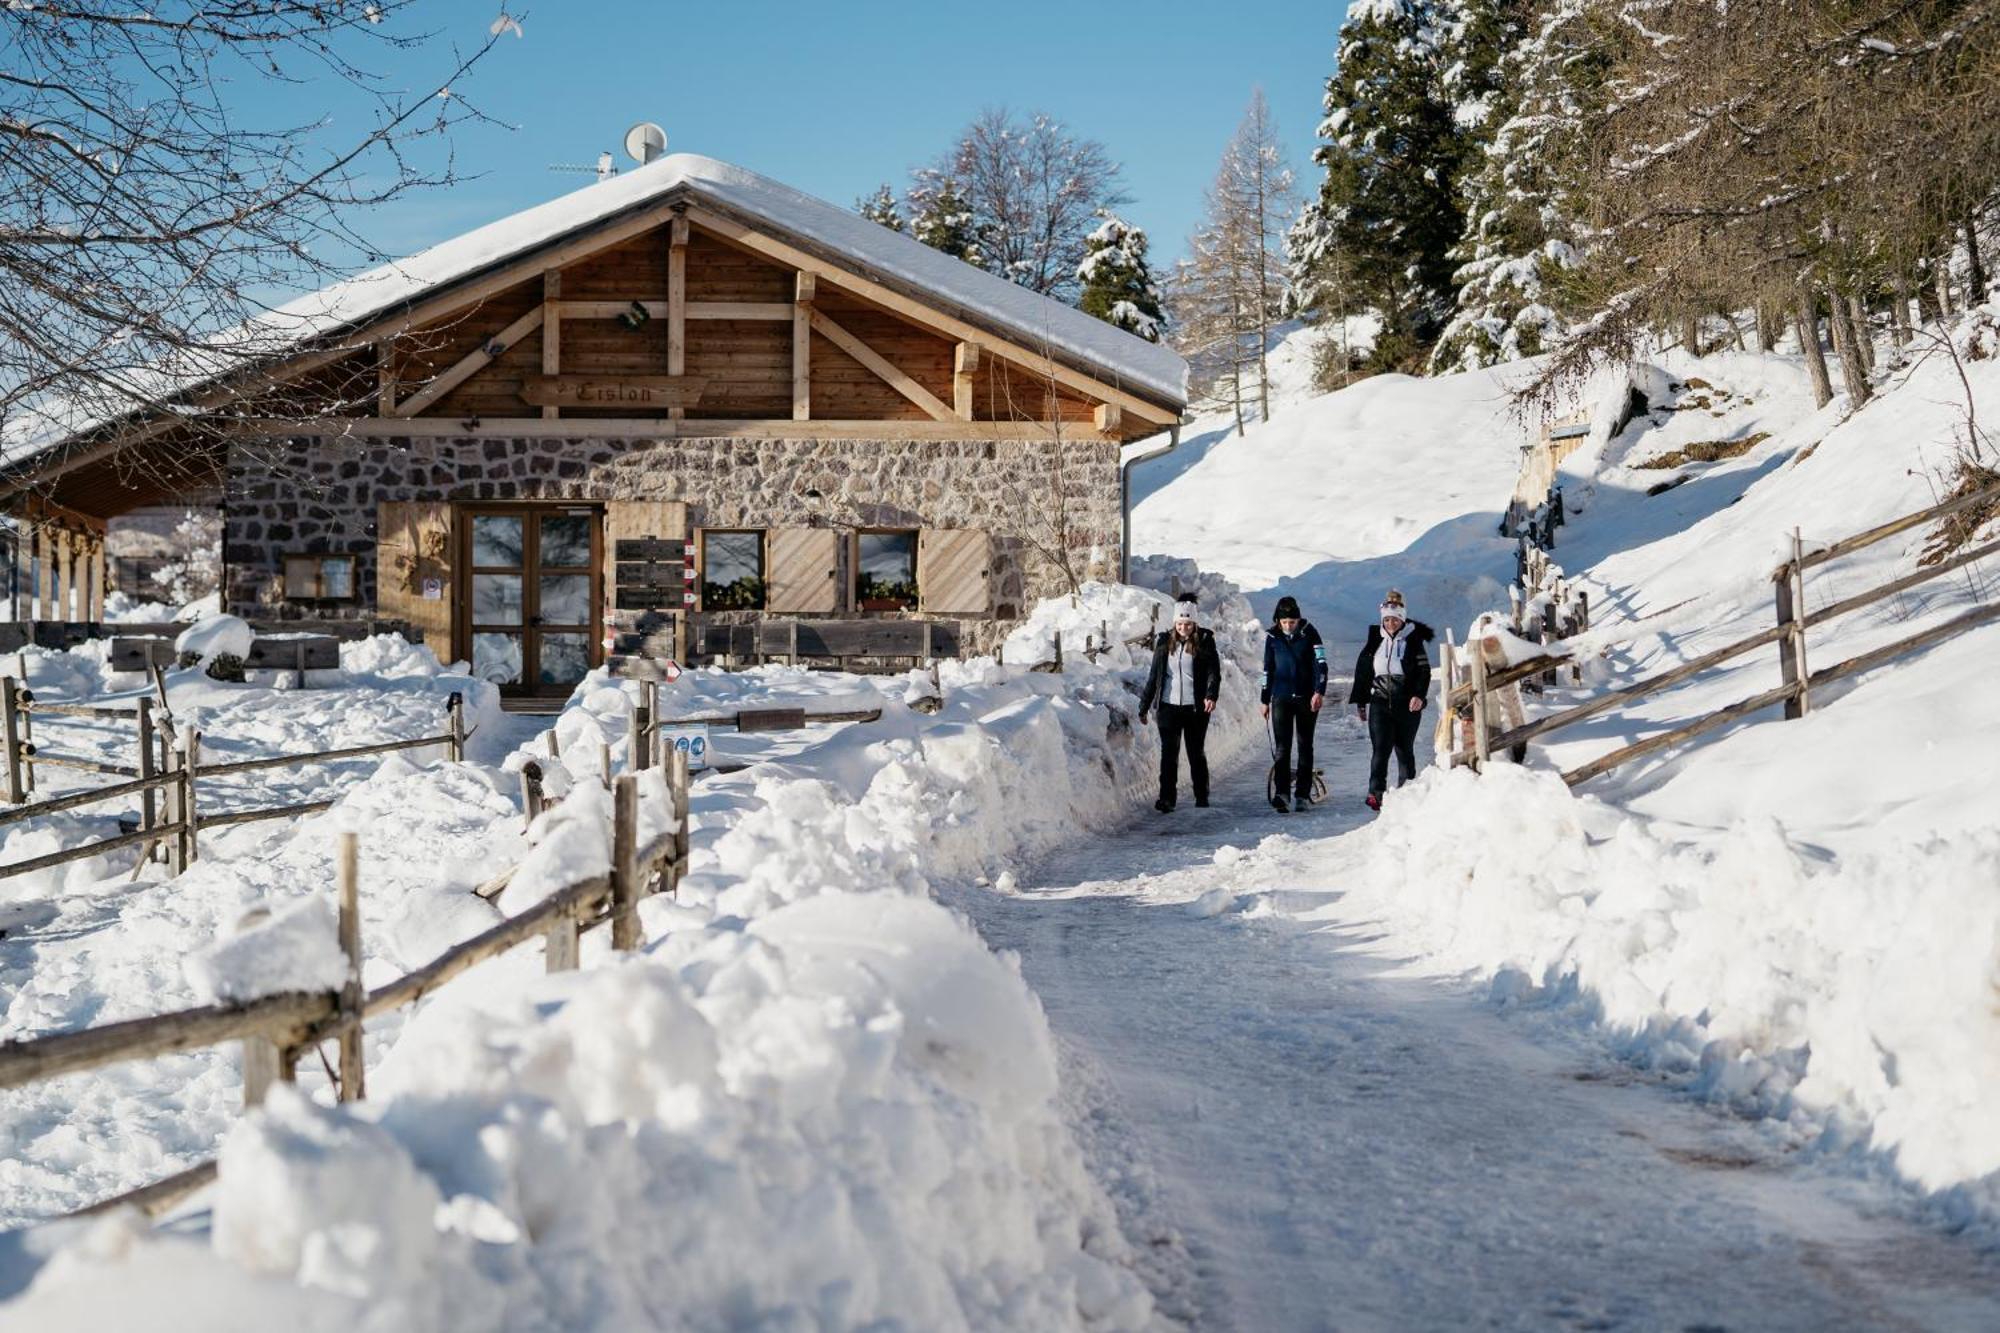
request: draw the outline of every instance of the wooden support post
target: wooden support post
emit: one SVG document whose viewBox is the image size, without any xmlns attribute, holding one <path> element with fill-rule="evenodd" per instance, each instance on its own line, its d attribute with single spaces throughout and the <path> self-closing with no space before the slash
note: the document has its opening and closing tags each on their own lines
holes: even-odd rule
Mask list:
<svg viewBox="0 0 2000 1333">
<path fill-rule="evenodd" d="M 554 921 L 545 935 L 545 972 L 550 973 L 574 970 L 580 965 L 580 946 L 578 922 L 575 915 L 565 912 Z"/>
<path fill-rule="evenodd" d="M 1490 754 L 1488 719 L 1489 705 L 1486 681 L 1487 671 L 1483 641 L 1476 634 L 1470 646 L 1473 693 L 1473 722 L 1475 737 L 1475 769 L 1483 772 Z"/>
<path fill-rule="evenodd" d="M 677 892 L 680 881 L 686 870 L 690 846 L 691 759 L 687 751 L 676 748 L 673 753 L 669 784 L 675 823 L 673 865 L 669 884 L 671 890 Z"/>
<path fill-rule="evenodd" d="M 523 765 L 520 774 L 525 824 L 530 826 L 546 807 L 542 782 L 543 772 L 539 764 L 531 760 Z"/>
<path fill-rule="evenodd" d="M 543 275 L 544 314 L 542 324 L 542 374 L 553 377 L 561 373 L 561 323 L 560 306 L 562 286 L 562 277 L 559 269 L 549 269 Z M 540 409 L 541 418 L 551 420 L 559 418 L 561 409 L 557 405 L 545 404 Z"/>
<path fill-rule="evenodd" d="M 980 365 L 980 349 L 978 343 L 962 342 L 956 345 L 953 380 L 955 415 L 963 421 L 975 420 L 974 379 Z"/>
<path fill-rule="evenodd" d="M 689 240 L 689 223 L 684 215 L 676 214 L 669 226 L 670 243 L 668 261 L 668 375 L 678 377 L 685 374 L 686 340 L 686 250 Z M 685 408 L 671 407 L 668 414 L 671 419 L 685 418 Z"/>
<path fill-rule="evenodd" d="M 463 693 L 454 691 L 447 698 L 447 715 L 449 740 L 447 751 L 449 761 L 455 763 L 462 762 L 464 758 L 465 732 L 464 728 Z"/>
<path fill-rule="evenodd" d="M 185 847 L 183 868 L 199 860 L 196 778 L 199 762 L 200 734 L 191 723 L 184 726 L 180 772 L 182 795 L 181 809 L 183 828 L 180 835 Z"/>
<path fill-rule="evenodd" d="M 600 742 L 600 761 L 603 784 L 607 791 L 611 789 L 613 782 L 613 764 L 611 748 L 608 738 Z"/>
<path fill-rule="evenodd" d="M 1802 537 L 1799 529 L 1795 528 L 1792 534 L 1792 558 L 1787 568 L 1787 582 L 1792 613 L 1789 641 L 1794 676 L 1798 687 L 1795 697 L 1787 701 L 1785 712 L 1786 718 L 1803 717 L 1811 711 L 1810 688 L 1810 673 L 1806 656 L 1805 627 L 1806 606 L 1803 581 L 1804 575 Z"/>
<path fill-rule="evenodd" d="M 283 1058 L 278 1045 L 267 1037 L 251 1037 L 241 1041 L 241 1059 L 243 1075 L 243 1110 L 247 1112 L 261 1105 L 267 1097 L 269 1089 L 283 1077 Z"/>
<path fill-rule="evenodd" d="M 612 948 L 622 951 L 636 950 L 641 942 L 638 915 L 640 888 L 637 858 L 638 779 L 628 773 L 618 778 L 613 786 L 613 828 L 611 878 L 612 896 Z"/>
<path fill-rule="evenodd" d="M 361 1101 L 365 1093 L 362 1009 L 364 995 L 361 978 L 362 963 L 358 895 L 358 834 L 346 830 L 337 837 L 336 876 L 339 895 L 338 918 L 339 943 L 347 961 L 347 974 L 341 994 L 342 1027 L 339 1036 L 338 1097 L 341 1102 Z"/>
<path fill-rule="evenodd" d="M 90 608 L 88 619 L 93 625 L 101 625 L 104 621 L 104 607 L 106 588 L 107 563 L 103 538 L 95 535 L 91 543 L 90 578 Z"/>
<path fill-rule="evenodd" d="M 141 779 L 156 776 L 155 743 L 151 699 L 143 695 L 136 699 L 136 717 L 138 746 L 137 763 L 137 774 Z M 141 831 L 150 831 L 156 824 L 156 792 L 150 789 L 140 795 Z M 156 859 L 155 843 L 149 842 L 143 846 L 142 862 Z"/>
<path fill-rule="evenodd" d="M 1096 406 L 1093 412 L 1093 421 L 1096 428 L 1101 434 L 1114 437 L 1120 435 L 1123 429 L 1123 409 L 1120 405 L 1107 403 Z"/>
<path fill-rule="evenodd" d="M 72 534 L 67 529 L 58 529 L 57 534 L 59 588 L 57 598 L 57 620 L 67 622 L 76 620 L 74 589 L 74 542 Z"/>
<path fill-rule="evenodd" d="M 30 620 L 49 619 L 52 602 L 52 563 L 47 527 L 38 523 L 31 531 L 33 559 L 33 581 Z"/>
<path fill-rule="evenodd" d="M 629 755 L 630 767 L 635 771 L 643 771 L 651 766 L 651 740 L 652 712 L 649 702 L 650 692 L 643 687 L 652 682 L 646 682 L 642 685 L 640 701 L 632 708 L 630 726 Z"/>
<path fill-rule="evenodd" d="M 5 747 L 5 799 L 12 804 L 19 804 L 25 799 L 27 790 L 23 781 L 23 759 L 18 696 L 20 687 L 12 676 L 0 678 L 0 743 Z"/>
<path fill-rule="evenodd" d="M 376 345 L 378 386 L 377 418 L 387 418 L 396 415 L 398 385 L 393 338 L 385 338 Z"/>
<path fill-rule="evenodd" d="M 795 277 L 795 298 L 792 309 L 792 418 L 803 422 L 811 418 L 811 352 L 811 319 L 817 279 L 815 274 L 801 271 Z"/>
</svg>

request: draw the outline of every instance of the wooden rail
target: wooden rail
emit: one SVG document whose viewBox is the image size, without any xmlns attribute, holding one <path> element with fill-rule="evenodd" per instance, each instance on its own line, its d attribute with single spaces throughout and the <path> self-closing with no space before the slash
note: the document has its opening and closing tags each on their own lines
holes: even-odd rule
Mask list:
<svg viewBox="0 0 2000 1333">
<path fill-rule="evenodd" d="M 1562 774 L 1572 788 L 1634 759 L 1650 755 L 1781 703 L 1788 719 L 1809 714 L 1815 689 L 2000 619 L 2000 604 L 1983 604 L 1928 629 L 1817 670 L 1809 669 L 1805 631 L 2000 553 L 2000 540 L 1988 541 L 1810 612 L 1806 608 L 1804 572 L 1969 507 L 2000 499 L 1999 485 L 1906 515 L 1807 553 L 1798 532 L 1792 533 L 1792 557 L 1772 571 L 1777 624 L 1699 656 L 1676 667 L 1504 731 L 1491 731 L 1486 720 L 1488 695 L 1510 682 L 1527 678 L 1546 658 L 1483 674 L 1475 648 L 1471 682 L 1458 685 L 1451 666 L 1452 650 L 1447 646 L 1447 706 L 1472 701 L 1478 735 L 1475 755 L 1454 754 L 1453 763 L 1482 764 L 1492 749 L 1518 746 L 1681 684 L 1714 667 L 1777 643 L 1781 683 L 1695 720 L 1624 745 Z"/>
<path fill-rule="evenodd" d="M 16 808 L 0 811 L 0 827 L 49 814 L 140 794 L 140 831 L 0 867 L 0 880 L 99 854 L 138 842 L 166 847 L 169 864 L 177 874 L 199 857 L 199 830 L 315 813 L 331 807 L 332 800 L 202 814 L 198 808 L 198 779 L 342 760 L 441 745 L 452 763 L 464 758 L 463 694 L 454 691 L 446 701 L 447 728 L 444 734 L 321 751 L 215 763 L 201 762 L 201 735 L 190 728 L 177 734 L 169 718 L 152 714 L 150 700 L 140 697 L 134 710 L 104 710 L 42 703 L 9 676 L 0 680 L 0 729 L 5 733 L 7 794 Z M 116 716 L 135 720 L 139 765 L 133 768 L 41 752 L 31 741 L 20 739 L 21 725 L 37 711 L 89 717 Z M 21 765 L 34 762 L 129 777 L 129 781 L 21 805 L 31 787 Z M 165 821 L 156 817 L 153 792 L 165 791 L 168 809 Z"/>
<path fill-rule="evenodd" d="M 299 1056 L 330 1038 L 341 1044 L 340 1070 L 335 1080 L 341 1100 L 357 1100 L 363 1092 L 360 1033 L 365 1020 L 415 1004 L 474 967 L 539 937 L 545 942 L 545 967 L 553 973 L 578 967 L 580 935 L 609 922 L 614 950 L 631 951 L 642 946 L 637 907 L 650 892 L 676 892 L 689 860 L 687 756 L 677 753 L 667 769 L 670 828 L 645 848 L 637 846 L 639 776 L 628 772 L 613 780 L 612 869 L 565 885 L 538 903 L 440 955 L 422 968 L 364 994 L 358 988 L 361 955 L 357 835 L 341 833 L 335 862 L 339 896 L 339 940 L 349 963 L 347 984 L 339 991 L 281 994 L 245 1002 L 213 1005 L 25 1041 L 0 1043 L 0 1090 L 118 1063 L 236 1041 L 244 1043 L 244 1105 L 259 1105 L 274 1081 L 291 1081 Z M 216 1179 L 216 1164 L 210 1161 L 80 1210 L 81 1216 L 128 1204 L 155 1215 Z"/>
</svg>

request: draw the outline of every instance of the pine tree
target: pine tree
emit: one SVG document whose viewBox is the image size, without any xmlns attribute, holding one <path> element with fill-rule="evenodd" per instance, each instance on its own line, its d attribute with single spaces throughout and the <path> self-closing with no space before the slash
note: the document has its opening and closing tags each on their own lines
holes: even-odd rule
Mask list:
<svg viewBox="0 0 2000 1333">
<path fill-rule="evenodd" d="M 1458 309 L 1432 352 L 1430 368 L 1434 374 L 1537 355 L 1555 344 L 1569 328 L 1563 287 L 1576 264 L 1587 213 L 1588 134 L 1604 112 L 1603 88 L 1610 53 L 1591 25 L 1592 0 L 1545 0 L 1531 21 L 1532 31 L 1496 62 L 1497 95 L 1489 121 L 1495 126 L 1464 183 L 1467 232 L 1452 254 L 1457 261 Z"/>
<path fill-rule="evenodd" d="M 1319 216 L 1350 261 L 1358 296 L 1382 315 L 1383 327 L 1371 360 L 1378 369 L 1407 364 L 1436 338 L 1453 303 L 1451 252 L 1464 230 L 1463 210 L 1455 187 L 1467 158 L 1469 133 L 1457 113 L 1483 95 L 1483 75 L 1467 62 L 1452 63 L 1448 45 L 1462 18 L 1460 7 L 1440 0 L 1372 0 L 1353 9 L 1341 30 L 1336 73 L 1328 80 L 1316 162 L 1326 170 L 1317 204 Z"/>
<path fill-rule="evenodd" d="M 1160 293 L 1152 277 L 1147 258 L 1148 241 L 1144 231 L 1108 214 L 1102 224 L 1086 238 L 1087 252 L 1076 273 L 1083 288 L 1077 305 L 1085 312 L 1149 341 L 1159 342 L 1165 321 Z"/>
<path fill-rule="evenodd" d="M 860 215 L 898 232 L 906 231 L 906 223 L 893 190 L 889 184 L 883 183 L 874 194 L 857 199 L 855 211 Z"/>
<path fill-rule="evenodd" d="M 911 215 L 911 233 L 917 241 L 981 268 L 987 267 L 979 233 L 972 210 L 958 182 L 949 175 L 927 169 L 915 172 L 915 181 L 905 201 Z"/>
</svg>

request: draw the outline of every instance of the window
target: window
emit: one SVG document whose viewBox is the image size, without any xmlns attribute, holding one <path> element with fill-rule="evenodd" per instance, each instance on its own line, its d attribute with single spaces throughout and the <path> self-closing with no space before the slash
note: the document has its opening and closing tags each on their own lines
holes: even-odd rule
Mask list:
<svg viewBox="0 0 2000 1333">
<path fill-rule="evenodd" d="M 702 533 L 702 609 L 709 611 L 738 610 L 762 610 L 765 606 L 764 534 L 760 531 L 735 531 L 707 530 Z"/>
<path fill-rule="evenodd" d="M 287 556 L 284 560 L 284 593 L 287 600 L 353 600 L 355 596 L 355 558 L 351 555 Z"/>
<path fill-rule="evenodd" d="M 859 532 L 856 538 L 856 605 L 865 611 L 915 610 L 918 606 L 917 557 L 918 533 L 913 530 Z"/>
</svg>

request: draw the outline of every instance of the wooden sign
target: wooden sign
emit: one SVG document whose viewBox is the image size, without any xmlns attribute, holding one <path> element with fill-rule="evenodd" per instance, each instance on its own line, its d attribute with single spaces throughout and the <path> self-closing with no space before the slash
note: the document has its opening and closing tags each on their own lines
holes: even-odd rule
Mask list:
<svg viewBox="0 0 2000 1333">
<path fill-rule="evenodd" d="M 661 608 L 675 605 L 679 600 L 668 588 L 620 585 L 616 590 L 614 597 L 614 608 L 620 610 L 640 610 Z"/>
<path fill-rule="evenodd" d="M 660 410 L 695 406 L 705 386 L 705 378 L 684 376 L 600 376 L 565 374 L 522 379 L 517 393 L 530 404 L 555 407 Z"/>
<path fill-rule="evenodd" d="M 614 543 L 616 561 L 659 561 L 679 564 L 683 558 L 683 544 L 677 541 L 667 541 L 654 538 L 620 539 Z"/>
<path fill-rule="evenodd" d="M 616 567 L 615 581 L 617 587 L 638 586 L 676 586 L 692 579 L 693 571 L 684 570 L 678 563 L 629 563 L 619 562 Z"/>
</svg>

